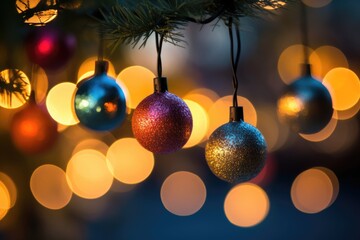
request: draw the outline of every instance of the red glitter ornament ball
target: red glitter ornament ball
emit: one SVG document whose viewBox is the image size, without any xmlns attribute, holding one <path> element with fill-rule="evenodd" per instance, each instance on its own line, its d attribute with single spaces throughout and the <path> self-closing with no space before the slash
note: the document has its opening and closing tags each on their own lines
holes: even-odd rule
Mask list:
<svg viewBox="0 0 360 240">
<path fill-rule="evenodd" d="M 52 147 L 56 141 L 58 135 L 56 122 L 53 120 L 46 110 L 45 107 L 37 105 L 36 103 L 30 100 L 29 104 L 23 109 L 16 113 L 13 117 L 11 124 L 11 137 L 13 142 L 17 149 L 24 153 L 29 154 L 36 154 L 44 152 Z"/>
<path fill-rule="evenodd" d="M 27 36 L 25 43 L 26 51 L 29 58 L 32 62 L 38 64 L 43 68 L 47 70 L 57 70 L 63 67 L 70 59 L 73 55 L 75 51 L 76 45 L 76 40 L 75 36 L 69 33 L 65 33 L 60 31 L 60 30 L 48 27 L 43 27 L 32 30 Z"/>
<path fill-rule="evenodd" d="M 144 99 L 137 107 L 134 112 L 132 119 L 132 129 L 135 137 L 142 146 L 153 153 L 168 153 L 176 151 L 182 148 L 186 143 L 191 135 L 192 127 L 192 118 L 191 113 L 187 105 L 182 99 L 171 93 L 165 91 L 163 92 L 156 92 Z"/>
</svg>

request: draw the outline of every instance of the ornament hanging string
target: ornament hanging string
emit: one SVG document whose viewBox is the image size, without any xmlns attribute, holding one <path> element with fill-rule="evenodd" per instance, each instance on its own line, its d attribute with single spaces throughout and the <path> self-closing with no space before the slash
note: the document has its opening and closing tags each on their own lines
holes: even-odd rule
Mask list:
<svg viewBox="0 0 360 240">
<path fill-rule="evenodd" d="M 208 18 L 203 20 L 199 20 L 191 17 L 185 16 L 179 17 L 182 18 L 183 20 L 187 20 L 187 21 L 199 24 L 206 24 L 210 23 L 221 15 L 226 9 L 226 5 L 223 5 L 216 13 Z"/>
<path fill-rule="evenodd" d="M 304 64 L 307 65 L 309 64 L 309 49 L 308 51 L 309 41 L 308 33 L 307 12 L 306 5 L 301 1 L 300 0 L 301 10 L 301 28 L 302 40 L 304 55 Z"/>
<path fill-rule="evenodd" d="M 31 91 L 32 93 L 30 94 L 34 95 L 35 93 L 35 89 L 37 88 L 38 78 L 37 80 L 39 68 L 40 67 L 36 64 L 32 64 L 31 71 L 31 78 L 30 82 L 31 88 L 32 89 Z"/>
<path fill-rule="evenodd" d="M 99 28 L 99 41 L 98 56 L 98 61 L 103 61 L 104 59 L 104 34 L 100 28 L 100 25 Z"/>
<path fill-rule="evenodd" d="M 238 23 L 233 23 L 233 18 L 229 17 L 228 27 L 229 33 L 230 43 L 231 61 L 233 77 L 233 85 L 234 89 L 233 98 L 233 105 L 234 107 L 238 107 L 237 93 L 238 93 L 238 81 L 237 70 L 239 62 L 241 51 L 241 43 L 240 32 Z M 237 48 L 235 54 L 235 47 L 234 38 L 235 37 L 236 38 L 236 42 Z M 235 36 L 234 36 L 233 31 L 233 24 L 235 27 Z"/>
<path fill-rule="evenodd" d="M 164 34 L 161 34 L 157 32 L 155 32 L 156 43 L 156 47 L 158 55 L 157 60 L 157 65 L 158 77 L 162 78 L 162 64 L 161 55 L 163 43 L 164 38 Z"/>
</svg>

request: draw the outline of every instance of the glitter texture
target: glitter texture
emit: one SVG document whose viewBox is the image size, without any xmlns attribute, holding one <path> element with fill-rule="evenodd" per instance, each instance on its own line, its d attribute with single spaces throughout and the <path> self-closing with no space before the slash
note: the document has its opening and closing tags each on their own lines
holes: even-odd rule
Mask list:
<svg viewBox="0 0 360 240">
<path fill-rule="evenodd" d="M 247 181 L 253 178 L 261 171 L 265 164 L 266 154 L 266 143 L 264 138 L 258 129 L 247 123 L 242 121 L 237 122 L 230 122 L 223 125 L 218 128 L 213 132 L 208 141 L 205 150 L 205 156 L 208 164 L 211 170 L 216 176 L 225 181 L 232 183 L 238 183 Z"/>
<path fill-rule="evenodd" d="M 281 121 L 287 123 L 293 131 L 306 134 L 311 134 L 321 131 L 329 122 L 333 114 L 332 100 L 329 92 L 323 84 L 319 81 L 310 76 L 305 76 L 292 83 L 282 97 L 278 100 L 278 114 Z"/>
<path fill-rule="evenodd" d="M 81 124 L 92 130 L 99 131 L 108 131 L 113 129 L 120 125 L 120 124 L 124 119 L 126 112 L 126 102 L 124 93 L 114 79 L 104 74 L 95 75 L 89 79 L 79 83 L 79 87 L 75 95 L 75 102 L 74 100 L 76 114 Z"/>
<path fill-rule="evenodd" d="M 156 92 L 144 99 L 135 110 L 132 119 L 132 129 L 135 137 L 144 148 L 154 153 L 168 153 L 176 151 L 182 148 L 186 143 L 191 135 L 192 127 L 192 118 L 190 110 L 184 101 L 175 95 L 166 91 L 167 92 L 161 93 Z"/>
</svg>

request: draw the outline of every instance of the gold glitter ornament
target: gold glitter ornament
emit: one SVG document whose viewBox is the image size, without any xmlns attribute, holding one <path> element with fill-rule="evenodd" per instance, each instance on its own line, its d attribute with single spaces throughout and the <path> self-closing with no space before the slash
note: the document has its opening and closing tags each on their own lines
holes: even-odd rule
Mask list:
<svg viewBox="0 0 360 240">
<path fill-rule="evenodd" d="M 248 181 L 256 176 L 261 171 L 265 164 L 266 154 L 266 143 L 264 137 L 258 129 L 242 120 L 242 107 L 231 107 L 231 113 L 230 122 L 221 126 L 212 133 L 206 145 L 205 152 L 206 161 L 211 170 L 218 178 L 231 183 L 239 183 Z M 241 115 L 234 117 L 234 111 L 241 111 Z"/>
</svg>

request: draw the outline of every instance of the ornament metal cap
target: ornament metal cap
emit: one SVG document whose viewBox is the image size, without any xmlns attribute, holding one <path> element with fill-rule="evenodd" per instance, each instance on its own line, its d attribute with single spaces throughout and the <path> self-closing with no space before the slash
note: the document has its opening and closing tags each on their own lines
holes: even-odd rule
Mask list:
<svg viewBox="0 0 360 240">
<path fill-rule="evenodd" d="M 307 63 L 304 63 L 302 67 L 303 68 L 302 72 L 303 70 L 303 75 L 306 76 L 310 76 L 312 75 L 311 71 L 312 73 L 311 68 L 311 64 Z"/>
<path fill-rule="evenodd" d="M 167 78 L 165 77 L 158 77 L 154 78 L 154 91 L 158 93 L 163 93 L 167 91 L 168 91 L 167 80 Z"/>
<path fill-rule="evenodd" d="M 232 122 L 239 122 L 244 120 L 244 118 L 243 107 L 239 107 L 231 106 L 230 109 L 230 117 L 229 121 Z"/>
<path fill-rule="evenodd" d="M 99 60 L 95 62 L 95 75 L 97 75 L 106 74 L 108 70 L 109 63 L 107 61 Z"/>
</svg>

